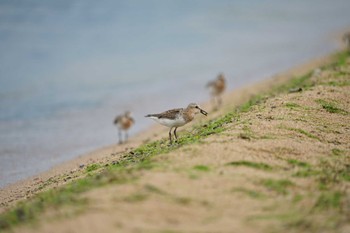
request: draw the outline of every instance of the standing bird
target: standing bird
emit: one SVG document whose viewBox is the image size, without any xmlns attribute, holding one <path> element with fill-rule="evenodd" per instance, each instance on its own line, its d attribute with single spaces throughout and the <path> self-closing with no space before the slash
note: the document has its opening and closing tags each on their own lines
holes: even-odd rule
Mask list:
<svg viewBox="0 0 350 233">
<path fill-rule="evenodd" d="M 222 103 L 222 101 L 221 96 L 224 91 L 226 88 L 226 82 L 225 77 L 223 73 L 220 73 L 215 80 L 209 82 L 206 86 L 208 88 L 209 88 L 211 94 L 213 98 L 213 102 L 214 108 L 216 111 Z"/>
<path fill-rule="evenodd" d="M 188 108 L 181 108 L 173 109 L 157 114 L 149 114 L 144 117 L 150 118 L 161 124 L 170 128 L 169 132 L 169 136 L 170 144 L 172 143 L 172 137 L 171 132 L 174 127 L 174 132 L 175 137 L 177 140 L 177 136 L 176 132 L 177 128 L 182 126 L 190 122 L 194 119 L 195 114 L 199 113 L 199 112 L 206 116 L 207 116 L 208 113 L 202 109 L 201 109 L 199 105 L 195 103 L 191 103 L 186 107 Z"/>
<path fill-rule="evenodd" d="M 125 143 L 128 139 L 128 130 L 135 122 L 131 115 L 131 112 L 127 111 L 122 115 L 119 115 L 115 118 L 114 123 L 117 127 L 118 128 L 119 144 L 121 144 L 123 143 L 122 136 L 122 131 L 126 132 L 125 133 L 125 137 L 124 141 Z"/>
<path fill-rule="evenodd" d="M 343 35 L 343 41 L 345 42 L 348 49 L 350 52 L 350 32 L 349 32 Z"/>
</svg>

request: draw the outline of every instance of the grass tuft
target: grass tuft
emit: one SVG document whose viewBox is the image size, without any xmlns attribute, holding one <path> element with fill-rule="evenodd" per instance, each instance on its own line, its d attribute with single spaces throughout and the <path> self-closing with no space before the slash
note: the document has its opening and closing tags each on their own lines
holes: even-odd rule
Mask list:
<svg viewBox="0 0 350 233">
<path fill-rule="evenodd" d="M 262 170 L 269 171 L 273 170 L 273 169 L 270 165 L 263 163 L 259 163 L 248 161 L 243 160 L 241 161 L 234 161 L 226 164 L 226 165 L 235 166 L 244 166 L 253 168 Z"/>
<path fill-rule="evenodd" d="M 336 156 L 340 156 L 344 155 L 344 151 L 337 148 L 333 148 L 332 150 L 332 154 Z"/>
<path fill-rule="evenodd" d="M 281 194 L 285 195 L 288 194 L 287 188 L 294 185 L 290 180 L 286 179 L 277 180 L 269 179 L 264 179 L 266 180 L 262 180 L 262 183 L 265 187 L 278 193 Z"/>
<path fill-rule="evenodd" d="M 310 164 L 309 164 L 305 162 L 300 161 L 295 159 L 288 159 L 287 162 L 292 165 L 299 167 L 306 168 L 310 168 Z"/>
<path fill-rule="evenodd" d="M 341 205 L 341 201 L 343 197 L 343 193 L 337 191 L 335 192 L 330 192 L 322 193 L 317 200 L 317 201 L 314 207 L 315 209 L 324 210 L 334 209 L 338 209 L 340 210 Z"/>
<path fill-rule="evenodd" d="M 301 106 L 295 103 L 286 103 L 285 106 L 291 109 L 300 108 Z"/>
<path fill-rule="evenodd" d="M 320 138 L 302 129 L 298 128 L 292 128 L 286 127 L 287 130 L 293 131 L 304 135 L 312 139 L 317 139 L 315 140 L 323 141 Z"/>
<path fill-rule="evenodd" d="M 86 167 L 86 171 L 89 172 L 91 172 L 96 170 L 100 168 L 101 166 L 101 165 L 94 163 L 96 164 L 91 164 Z"/>
<path fill-rule="evenodd" d="M 344 110 L 337 107 L 335 103 L 324 101 L 326 100 L 319 99 L 315 101 L 320 104 L 324 110 L 325 109 L 327 112 L 332 113 L 336 113 L 344 115 L 347 115 L 348 113 L 348 112 Z"/>
<path fill-rule="evenodd" d="M 210 171 L 210 168 L 208 166 L 202 165 L 197 165 L 192 168 L 198 171 L 206 172 Z"/>
<path fill-rule="evenodd" d="M 261 95 L 256 95 L 252 97 L 251 97 L 249 101 L 248 101 L 244 104 L 239 107 L 239 111 L 242 112 L 248 112 L 252 107 L 253 106 L 263 102 L 266 98 Z"/>
<path fill-rule="evenodd" d="M 136 193 L 134 194 L 133 194 L 125 198 L 124 197 L 124 201 L 132 203 L 135 203 L 145 201 L 148 197 L 148 195 L 141 193 Z"/>
<path fill-rule="evenodd" d="M 233 191 L 231 192 L 237 192 L 245 194 L 250 197 L 256 199 L 261 199 L 265 198 L 265 195 L 262 193 L 257 191 L 244 188 L 235 188 L 231 190 Z"/>
</svg>

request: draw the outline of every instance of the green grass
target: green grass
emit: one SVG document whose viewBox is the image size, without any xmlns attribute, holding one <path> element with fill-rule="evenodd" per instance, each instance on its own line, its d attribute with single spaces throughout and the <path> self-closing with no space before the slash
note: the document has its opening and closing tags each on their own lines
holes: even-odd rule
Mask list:
<svg viewBox="0 0 350 233">
<path fill-rule="evenodd" d="M 257 191 L 244 188 L 236 188 L 232 189 L 232 192 L 237 192 L 245 194 L 251 198 L 256 199 L 264 199 L 266 196 L 262 193 Z"/>
<path fill-rule="evenodd" d="M 250 161 L 240 160 L 242 161 L 234 161 L 226 164 L 226 165 L 233 166 L 244 166 L 253 168 L 262 170 L 269 171 L 273 170 L 273 166 L 272 168 L 270 165 L 263 163 L 258 163 Z"/>
<path fill-rule="evenodd" d="M 273 179 L 264 179 L 266 180 L 262 180 L 262 184 L 267 188 L 270 190 L 277 192 L 279 194 L 281 194 L 285 195 L 289 193 L 288 192 L 287 188 L 293 186 L 294 184 L 290 180 L 286 179 L 275 180 Z"/>
<path fill-rule="evenodd" d="M 295 159 L 288 159 L 287 162 L 292 165 L 299 167 L 305 168 L 309 168 L 311 167 L 310 164 L 309 164 L 305 162 L 300 161 Z"/>
<path fill-rule="evenodd" d="M 295 103 L 285 103 L 285 106 L 291 109 L 300 108 L 301 106 Z"/>
<path fill-rule="evenodd" d="M 256 95 L 252 97 L 251 96 L 250 100 L 245 103 L 238 108 L 240 112 L 248 112 L 252 107 L 253 106 L 261 103 L 267 98 L 261 95 Z"/>
<path fill-rule="evenodd" d="M 131 203 L 135 203 L 140 202 L 147 200 L 148 196 L 147 194 L 140 193 L 136 193 L 134 194 L 133 194 L 124 198 L 124 201 Z"/>
<path fill-rule="evenodd" d="M 321 194 L 318 198 L 316 203 L 314 207 L 316 209 L 323 210 L 336 209 L 340 210 L 342 198 L 343 198 L 344 194 L 338 191 L 334 191 L 336 192 L 327 192 L 321 193 Z"/>
<path fill-rule="evenodd" d="M 331 81 L 326 84 L 330 86 L 341 87 L 350 86 L 350 81 L 348 80 L 343 80 L 341 81 Z"/>
<path fill-rule="evenodd" d="M 101 166 L 102 165 L 98 164 L 94 163 L 96 164 L 91 164 L 86 167 L 86 171 L 89 172 L 94 171 L 100 168 Z"/>
<path fill-rule="evenodd" d="M 315 85 L 310 80 L 311 75 L 312 77 L 312 72 L 310 72 L 300 77 L 296 77 L 292 79 L 287 83 L 277 86 L 273 88 L 272 93 L 276 94 L 280 93 L 285 92 L 291 89 L 301 88 L 305 90 L 309 89 L 311 87 Z"/>
<path fill-rule="evenodd" d="M 87 190 L 88 186 L 91 185 L 98 186 L 98 182 L 89 178 L 85 178 L 77 181 L 73 183 L 67 185 L 59 189 L 60 190 L 53 189 L 39 194 L 34 198 L 28 201 L 24 201 L 17 204 L 15 208 L 0 215 L 0 229 L 8 229 L 15 225 L 19 224 L 19 223 L 31 221 L 36 219 L 38 214 L 42 212 L 48 208 L 56 208 L 66 206 L 74 207 L 75 206 L 80 206 L 87 203 L 86 199 L 76 195 Z"/>
<path fill-rule="evenodd" d="M 192 168 L 198 171 L 206 172 L 210 171 L 210 168 L 208 166 L 202 165 L 197 165 Z"/>
<path fill-rule="evenodd" d="M 320 138 L 302 129 L 298 128 L 285 127 L 285 129 L 299 133 L 304 135 L 312 139 L 315 139 L 319 141 L 323 141 Z"/>
<path fill-rule="evenodd" d="M 294 177 L 303 177 L 303 178 L 307 177 L 316 176 L 320 174 L 320 171 L 309 168 L 305 168 L 307 169 L 302 169 L 293 174 Z"/>
<path fill-rule="evenodd" d="M 336 156 L 340 156 L 344 155 L 344 151 L 337 148 L 333 148 L 332 151 L 331 149 L 332 155 Z"/>
<path fill-rule="evenodd" d="M 149 192 L 158 194 L 163 195 L 167 195 L 167 193 L 159 188 L 153 185 L 148 184 L 147 183 L 144 187 L 145 190 Z"/>
<path fill-rule="evenodd" d="M 337 59 L 337 63 L 334 65 L 338 66 L 342 66 L 346 65 L 347 59 L 349 55 L 347 54 L 349 53 L 343 52 L 341 53 L 340 53 L 336 56 L 338 56 Z"/>
<path fill-rule="evenodd" d="M 331 113 L 335 113 L 345 115 L 349 114 L 348 113 L 348 112 L 344 110 L 337 107 L 335 103 L 324 101 L 326 100 L 319 99 L 315 101 L 320 104 L 324 110 L 325 109 L 327 112 Z"/>
</svg>

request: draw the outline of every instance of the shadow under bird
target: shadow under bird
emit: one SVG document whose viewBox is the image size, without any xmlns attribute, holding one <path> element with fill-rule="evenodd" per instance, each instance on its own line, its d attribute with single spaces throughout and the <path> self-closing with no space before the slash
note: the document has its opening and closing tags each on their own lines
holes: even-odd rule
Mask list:
<svg viewBox="0 0 350 233">
<path fill-rule="evenodd" d="M 150 118 L 154 120 L 160 124 L 166 126 L 170 128 L 169 133 L 169 139 L 171 144 L 172 142 L 172 134 L 171 132 L 174 127 L 174 131 L 175 139 L 177 139 L 177 135 L 176 132 L 177 128 L 182 126 L 192 121 L 197 113 L 200 113 L 206 116 L 207 116 L 208 113 L 202 109 L 201 109 L 199 105 L 195 103 L 191 103 L 185 108 L 181 108 L 173 109 L 157 114 L 149 114 L 144 117 Z"/>
<path fill-rule="evenodd" d="M 226 82 L 225 77 L 223 73 L 220 73 L 215 80 L 208 82 L 206 86 L 210 90 L 210 94 L 211 94 L 213 98 L 212 102 L 213 100 L 214 109 L 218 109 L 218 108 L 222 103 L 221 94 L 225 91 L 226 87 Z"/>
<path fill-rule="evenodd" d="M 129 129 L 135 122 L 131 115 L 131 112 L 127 111 L 124 114 L 116 116 L 114 123 L 117 127 L 118 128 L 119 144 L 123 144 L 122 143 L 127 141 L 128 139 L 128 131 Z M 124 142 L 122 139 L 122 131 L 126 132 L 125 133 Z"/>
</svg>

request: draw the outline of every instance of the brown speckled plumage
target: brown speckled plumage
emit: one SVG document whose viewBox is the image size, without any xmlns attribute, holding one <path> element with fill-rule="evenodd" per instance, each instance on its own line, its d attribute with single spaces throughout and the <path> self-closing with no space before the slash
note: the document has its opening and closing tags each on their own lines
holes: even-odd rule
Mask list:
<svg viewBox="0 0 350 233">
<path fill-rule="evenodd" d="M 195 114 L 199 112 L 203 114 L 203 115 L 207 115 L 207 113 L 196 104 L 194 103 L 190 103 L 187 108 L 181 108 L 173 109 L 157 114 L 149 114 L 144 117 L 147 117 L 153 119 L 159 123 L 165 126 L 170 127 L 169 136 L 170 142 L 172 142 L 171 133 L 172 129 L 175 128 L 174 132 L 175 138 L 177 138 L 176 131 L 177 128 L 186 124 L 190 122 L 194 119 Z"/>
</svg>

